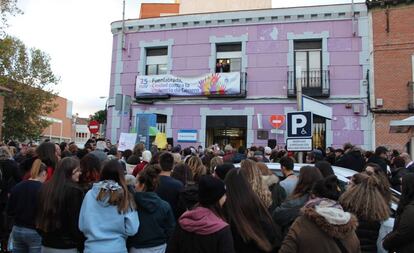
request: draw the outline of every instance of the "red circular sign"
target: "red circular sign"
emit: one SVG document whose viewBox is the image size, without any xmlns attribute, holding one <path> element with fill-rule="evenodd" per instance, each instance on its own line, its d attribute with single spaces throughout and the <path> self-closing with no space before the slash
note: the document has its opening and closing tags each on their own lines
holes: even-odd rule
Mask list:
<svg viewBox="0 0 414 253">
<path fill-rule="evenodd" d="M 285 120 L 285 116 L 283 115 L 271 115 L 269 119 L 270 123 L 273 127 L 278 129 L 279 128 L 284 124 Z"/>
<path fill-rule="evenodd" d="M 91 120 L 93 121 L 90 121 L 88 126 L 89 130 L 92 134 L 95 134 L 99 132 L 99 122 L 95 120 Z"/>
</svg>

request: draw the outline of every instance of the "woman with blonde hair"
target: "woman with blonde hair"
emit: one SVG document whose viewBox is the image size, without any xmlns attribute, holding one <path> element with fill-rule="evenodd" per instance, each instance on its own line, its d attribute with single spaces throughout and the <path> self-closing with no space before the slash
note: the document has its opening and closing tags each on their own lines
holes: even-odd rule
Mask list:
<svg viewBox="0 0 414 253">
<path fill-rule="evenodd" d="M 215 170 L 216 167 L 223 164 L 224 163 L 222 157 L 218 156 L 213 157 L 210 161 L 210 164 L 209 171 L 211 175 Z"/>
<path fill-rule="evenodd" d="M 270 208 L 272 204 L 272 196 L 270 191 L 266 184 L 263 182 L 262 175 L 257 165 L 257 163 L 252 160 L 248 159 L 241 161 L 240 168 L 240 172 L 246 179 L 252 188 L 253 192 L 255 192 L 266 207 L 266 208 Z"/>
<path fill-rule="evenodd" d="M 136 210 L 132 194 L 128 190 L 121 163 L 117 160 L 110 160 L 103 168 L 101 172 L 101 181 L 93 185 L 92 189 L 88 191 L 82 204 L 79 221 L 79 228 L 87 238 L 85 244 L 85 253 L 92 252 L 108 253 L 112 252 L 127 253 L 126 240 L 128 236 L 132 236 L 137 233 L 139 226 L 138 214 Z"/>
<path fill-rule="evenodd" d="M 206 171 L 206 169 L 202 162 L 202 161 L 199 157 L 195 156 L 192 156 L 188 158 L 186 163 L 190 168 L 193 175 L 193 180 L 194 182 L 198 182 L 199 178 L 203 175 L 207 174 Z"/>
<path fill-rule="evenodd" d="M 371 175 L 364 173 L 354 174 L 352 179 L 352 183 L 345 193 L 343 193 L 339 200 L 340 203 L 345 210 L 354 214 L 357 216 L 359 223 L 356 233 L 360 241 L 361 252 L 377 252 L 377 241 L 382 220 L 383 221 L 389 218 L 390 212 L 389 208 L 380 190 L 381 180 L 375 175 Z"/>
<path fill-rule="evenodd" d="M 270 191 L 272 195 L 272 204 L 270 208 L 271 213 L 276 207 L 277 207 L 281 205 L 281 203 L 285 200 L 287 196 L 286 192 L 283 187 L 280 186 L 279 182 L 279 178 L 270 170 L 266 164 L 262 162 L 258 162 L 257 165 L 262 175 L 263 182 L 266 184 Z"/>
</svg>

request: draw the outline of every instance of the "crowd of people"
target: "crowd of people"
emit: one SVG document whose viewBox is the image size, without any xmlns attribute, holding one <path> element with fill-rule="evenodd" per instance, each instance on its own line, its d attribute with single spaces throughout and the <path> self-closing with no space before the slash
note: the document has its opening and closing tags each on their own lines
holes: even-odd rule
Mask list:
<svg viewBox="0 0 414 253">
<path fill-rule="evenodd" d="M 67 253 L 86 252 L 174 253 L 207 252 L 239 253 L 270 252 L 379 252 L 378 241 L 382 242 L 380 246 L 391 252 L 414 252 L 414 244 L 410 236 L 414 231 L 414 164 L 409 155 L 379 147 L 374 152 L 364 151 L 348 143 L 340 149 L 316 149 L 306 154 L 306 165 L 295 171 L 296 154 L 285 150 L 253 146 L 249 148 L 239 147 L 236 151 L 230 144 L 221 149 L 217 144 L 207 148 L 168 145 L 163 151 L 154 146 L 148 149 L 140 142 L 131 150 L 120 151 L 106 139 L 90 139 L 81 149 L 73 143 L 55 143 L 48 141 L 35 145 L 11 143 L 0 146 L 0 199 L 2 252 L 22 252 Z M 401 192 L 393 230 L 383 238 L 379 238 L 380 225 L 392 215 L 392 188 Z M 355 173 L 347 183 L 337 180 L 332 165 L 353 169 Z M 268 162 L 280 164 L 280 175 L 269 169 Z"/>
</svg>

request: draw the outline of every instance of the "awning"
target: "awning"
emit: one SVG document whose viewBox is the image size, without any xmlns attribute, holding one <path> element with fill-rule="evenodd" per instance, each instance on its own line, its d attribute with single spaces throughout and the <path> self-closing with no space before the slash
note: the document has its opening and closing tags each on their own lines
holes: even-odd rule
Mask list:
<svg viewBox="0 0 414 253">
<path fill-rule="evenodd" d="M 414 116 L 412 116 L 402 120 L 396 120 L 390 121 L 390 133 L 406 133 L 410 131 L 412 126 L 413 128 L 414 126 Z"/>
<path fill-rule="evenodd" d="M 317 100 L 313 98 L 303 95 L 302 96 L 302 105 L 303 111 L 311 111 L 312 113 L 331 120 L 333 112 L 332 113 L 332 108 Z"/>
</svg>

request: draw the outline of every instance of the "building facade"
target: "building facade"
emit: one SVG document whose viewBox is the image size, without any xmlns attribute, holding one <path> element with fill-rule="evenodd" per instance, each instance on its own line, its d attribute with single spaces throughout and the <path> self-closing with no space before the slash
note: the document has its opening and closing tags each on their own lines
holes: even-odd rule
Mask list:
<svg viewBox="0 0 414 253">
<path fill-rule="evenodd" d="M 286 123 L 275 130 L 270 118 L 297 110 L 296 99 L 296 85 L 301 85 L 303 93 L 314 98 L 330 107 L 333 112 L 332 119 L 327 119 L 314 110 L 313 127 L 313 145 L 324 147 L 333 146 L 338 147 L 347 141 L 367 149 L 372 149 L 372 118 L 368 108 L 368 85 L 367 75 L 370 66 L 368 13 L 365 4 L 344 4 L 338 5 L 226 12 L 176 16 L 126 21 L 126 33 L 122 34 L 122 21 L 112 22 L 113 48 L 110 94 L 110 99 L 120 101 L 116 97 L 132 97 L 132 104 L 124 103 L 121 107 L 109 106 L 106 136 L 116 143 L 121 132 L 142 131 L 140 124 L 146 115 L 153 115 L 144 120 L 149 121 L 175 143 L 183 141 L 182 145 L 197 145 L 208 146 L 214 143 L 221 145 L 230 143 L 234 146 L 268 145 L 268 140 L 276 140 L 278 145 L 285 145 Z M 181 81 L 188 77 L 194 82 L 199 82 L 201 91 L 179 87 L 176 82 Z M 218 79 L 230 83 L 237 89 L 231 91 L 210 87 Z M 175 87 L 167 94 L 159 84 L 168 84 Z M 149 82 L 149 90 L 143 89 L 143 81 Z M 209 90 L 203 91 L 204 83 L 210 83 Z M 191 94 L 182 94 L 184 90 Z"/>
<path fill-rule="evenodd" d="M 409 1 L 395 1 L 373 0 L 367 2 L 372 30 L 372 61 L 373 65 L 371 73 L 372 86 L 371 93 L 371 105 L 374 116 L 375 140 L 376 145 L 384 145 L 392 149 L 396 149 L 402 151 L 406 150 L 412 135 L 411 132 L 397 133 L 390 132 L 390 122 L 396 120 L 401 120 L 413 115 L 414 111 L 414 40 L 414 3 Z"/>
<path fill-rule="evenodd" d="M 67 142 L 71 141 L 73 136 L 72 113 L 72 102 L 62 97 L 56 96 L 55 102 L 57 105 L 56 110 L 46 116 L 43 116 L 44 119 L 49 121 L 50 125 L 46 128 L 40 136 L 41 140 L 45 139 L 49 139 L 54 142 L 60 142 L 64 141 Z"/>
</svg>

